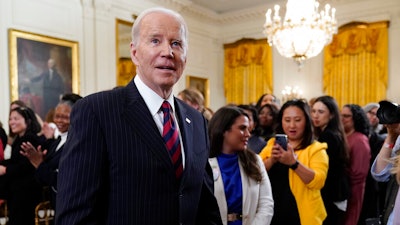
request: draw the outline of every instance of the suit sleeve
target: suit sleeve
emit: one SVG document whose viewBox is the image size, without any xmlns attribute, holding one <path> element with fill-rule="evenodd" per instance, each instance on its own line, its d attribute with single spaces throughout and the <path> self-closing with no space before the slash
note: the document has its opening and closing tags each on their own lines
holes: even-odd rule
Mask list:
<svg viewBox="0 0 400 225">
<path fill-rule="evenodd" d="M 198 211 L 196 219 L 196 225 L 222 225 L 222 222 L 217 201 L 214 195 L 214 184 L 211 166 L 207 159 L 204 175 L 203 185 L 202 187 L 199 205 Z M 208 150 L 209 148 L 208 132 L 207 134 L 206 132 L 206 140 L 205 142 L 206 144 Z M 207 124 L 205 121 L 205 131 L 207 132 Z"/>
<path fill-rule="evenodd" d="M 56 184 L 58 172 L 52 166 L 48 161 L 50 157 L 49 157 L 56 148 L 59 142 L 56 139 L 52 138 L 50 139 L 46 139 L 45 143 L 42 146 L 42 150 L 46 149 L 47 153 L 45 159 L 42 163 L 40 163 L 36 170 L 35 175 L 36 179 L 42 184 L 52 186 L 56 189 Z"/>
<path fill-rule="evenodd" d="M 48 163 L 44 162 L 42 162 L 36 170 L 35 176 L 38 181 L 43 184 L 56 187 L 57 182 L 57 178 L 58 172 L 51 167 Z"/>
<path fill-rule="evenodd" d="M 206 174 L 203 185 L 199 204 L 199 208 L 197 216 L 196 223 L 198 225 L 222 225 L 222 222 L 220 217 L 219 208 L 217 202 L 213 193 L 213 181 L 211 177 L 211 168 L 208 162 L 207 164 L 206 171 L 205 175 Z"/>
<path fill-rule="evenodd" d="M 59 169 L 57 201 L 56 208 L 56 224 L 61 225 L 86 224 L 86 225 L 95 224 L 101 224 L 105 222 L 104 213 L 107 197 L 106 193 L 107 183 L 105 160 L 105 139 L 100 126 L 101 122 L 96 116 L 94 108 L 90 102 L 86 99 L 82 99 L 74 105 L 71 115 L 71 122 L 68 137 L 64 147 L 60 161 Z"/>
</svg>

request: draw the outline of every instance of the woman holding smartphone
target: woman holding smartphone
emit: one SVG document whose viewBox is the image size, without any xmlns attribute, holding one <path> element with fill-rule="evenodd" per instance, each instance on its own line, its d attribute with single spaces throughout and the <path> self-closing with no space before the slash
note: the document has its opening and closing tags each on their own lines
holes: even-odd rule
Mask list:
<svg viewBox="0 0 400 225">
<path fill-rule="evenodd" d="M 316 142 L 313 138 L 312 124 L 309 112 L 309 107 L 307 103 L 301 100 L 290 100 L 283 105 L 278 116 L 278 121 L 277 134 L 283 134 L 287 135 L 287 149 L 285 149 L 279 144 L 275 142 L 275 138 L 271 138 L 260 154 L 270 177 L 275 205 L 274 210 L 274 215 L 271 224 L 310 225 L 308 224 L 321 225 L 327 215 L 321 195 L 320 191 L 324 185 L 328 169 L 328 157 L 326 152 L 327 144 Z"/>
<path fill-rule="evenodd" d="M 251 150 L 247 149 L 248 140 L 250 136 L 248 115 L 241 109 L 237 107 L 227 106 L 220 109 L 215 113 L 209 123 L 208 127 L 210 139 L 210 157 L 209 161 L 213 171 L 214 183 L 214 191 L 218 204 L 223 224 L 226 225 L 269 225 L 273 215 L 273 200 L 270 182 L 264 166 L 260 157 Z"/>
</svg>

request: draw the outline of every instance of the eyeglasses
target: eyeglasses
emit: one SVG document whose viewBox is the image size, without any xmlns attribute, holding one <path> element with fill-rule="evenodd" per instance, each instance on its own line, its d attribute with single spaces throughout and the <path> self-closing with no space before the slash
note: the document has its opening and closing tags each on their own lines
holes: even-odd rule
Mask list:
<svg viewBox="0 0 400 225">
<path fill-rule="evenodd" d="M 341 114 L 341 117 L 346 118 L 350 118 L 353 116 L 350 114 Z"/>
<path fill-rule="evenodd" d="M 377 113 L 370 111 L 367 112 L 367 113 L 373 116 L 377 116 Z"/>
</svg>

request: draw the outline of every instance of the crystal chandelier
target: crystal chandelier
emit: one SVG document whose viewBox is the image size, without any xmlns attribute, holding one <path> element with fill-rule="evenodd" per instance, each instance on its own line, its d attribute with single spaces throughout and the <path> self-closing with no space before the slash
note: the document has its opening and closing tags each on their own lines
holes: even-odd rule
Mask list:
<svg viewBox="0 0 400 225">
<path fill-rule="evenodd" d="M 266 13 L 266 21 L 264 25 L 264 33 L 267 37 L 269 44 L 275 46 L 281 55 L 288 58 L 292 58 L 301 66 L 306 59 L 316 56 L 322 51 L 323 47 L 331 42 L 333 34 L 337 33 L 337 22 L 335 18 L 335 8 L 331 8 L 329 4 L 325 4 L 325 9 L 318 13 L 319 2 L 314 0 L 288 0 L 286 7 L 286 14 L 283 22 L 279 14 L 280 5 L 274 5 L 274 15 L 272 16 L 272 10 L 268 9 Z"/>
<path fill-rule="evenodd" d="M 303 91 L 297 86 L 294 87 L 290 86 L 285 86 L 281 93 L 282 93 L 282 102 L 284 102 L 295 99 L 301 99 L 303 95 Z"/>
</svg>

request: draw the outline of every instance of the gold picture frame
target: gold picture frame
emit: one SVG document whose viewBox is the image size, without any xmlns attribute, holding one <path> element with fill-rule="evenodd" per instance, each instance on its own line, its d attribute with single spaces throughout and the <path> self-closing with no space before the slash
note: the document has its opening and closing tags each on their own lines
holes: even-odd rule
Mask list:
<svg viewBox="0 0 400 225">
<path fill-rule="evenodd" d="M 56 107 L 50 103 L 58 100 L 63 93 L 74 93 L 79 94 L 79 75 L 78 42 L 66 40 L 48 36 L 13 29 L 9 29 L 9 58 L 10 80 L 10 91 L 11 101 L 18 100 L 22 100 L 44 119 L 50 108 Z M 54 65 L 49 73 L 50 65 Z M 53 92 L 48 92 L 51 88 Z M 47 79 L 44 75 L 47 74 Z"/>
<path fill-rule="evenodd" d="M 209 96 L 209 80 L 206 78 L 199 77 L 195 76 L 186 76 L 186 87 L 189 88 L 195 88 L 201 92 L 203 94 L 204 98 L 204 105 L 207 107 L 209 107 L 210 103 Z"/>
<path fill-rule="evenodd" d="M 134 22 L 131 22 L 119 19 L 116 19 L 116 59 L 117 63 L 116 80 L 117 86 L 124 86 L 128 84 L 136 74 L 136 67 L 133 63 L 130 57 L 129 45 L 131 40 L 131 30 Z"/>
</svg>

